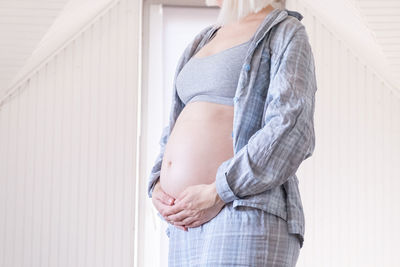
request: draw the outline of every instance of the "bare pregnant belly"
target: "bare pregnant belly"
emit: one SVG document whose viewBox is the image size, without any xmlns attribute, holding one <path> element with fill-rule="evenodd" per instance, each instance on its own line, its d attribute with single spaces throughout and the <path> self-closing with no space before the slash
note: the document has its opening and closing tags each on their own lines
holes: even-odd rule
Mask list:
<svg viewBox="0 0 400 267">
<path fill-rule="evenodd" d="M 204 184 L 210 184 L 214 182 L 217 170 L 220 164 L 233 156 L 233 149 L 231 132 L 233 127 L 233 106 L 201 101 L 188 103 L 182 111 L 177 120 L 166 145 L 160 175 L 160 184 L 162 189 L 168 194 L 176 198 L 187 187 L 191 185 Z"/>
</svg>

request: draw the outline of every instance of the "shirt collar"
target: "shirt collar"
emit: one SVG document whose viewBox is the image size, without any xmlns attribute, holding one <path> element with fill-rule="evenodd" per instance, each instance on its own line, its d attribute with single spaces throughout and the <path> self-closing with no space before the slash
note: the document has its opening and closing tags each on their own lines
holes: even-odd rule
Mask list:
<svg viewBox="0 0 400 267">
<path fill-rule="evenodd" d="M 300 21 L 303 19 L 303 15 L 300 13 L 296 11 L 292 10 L 275 8 L 275 9 L 270 12 L 270 13 L 266 15 L 265 19 L 263 21 L 257 29 L 253 37 L 256 41 L 257 42 L 263 38 L 264 36 L 269 30 L 271 28 L 277 24 L 282 21 L 288 16 L 292 16 L 296 18 Z M 213 35 L 215 31 L 219 29 L 222 26 L 212 25 L 210 29 L 206 35 L 205 42 Z"/>
<path fill-rule="evenodd" d="M 296 17 L 300 22 L 303 18 L 303 15 L 300 13 L 296 11 L 292 10 L 285 9 L 285 10 L 288 14 L 288 15 Z"/>
</svg>

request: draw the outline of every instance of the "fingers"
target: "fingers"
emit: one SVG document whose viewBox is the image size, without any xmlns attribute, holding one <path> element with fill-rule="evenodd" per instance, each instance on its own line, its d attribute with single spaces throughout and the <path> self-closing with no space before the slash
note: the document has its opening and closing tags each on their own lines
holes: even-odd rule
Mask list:
<svg viewBox="0 0 400 267">
<path fill-rule="evenodd" d="M 171 197 L 167 194 L 161 189 L 160 188 L 160 192 L 158 196 L 158 197 L 162 203 L 163 202 L 166 205 L 173 205 L 174 202 L 174 198 Z"/>
<path fill-rule="evenodd" d="M 199 221 L 194 220 L 192 223 L 185 225 L 185 226 L 189 228 L 189 227 L 192 228 L 197 227 L 201 225 L 199 222 Z"/>
<path fill-rule="evenodd" d="M 187 217 L 181 221 L 174 221 L 174 225 L 187 226 L 194 222 L 194 220 L 195 222 L 197 218 L 193 217 L 189 217 L 191 216 Z"/>
<path fill-rule="evenodd" d="M 182 211 L 187 207 L 181 203 L 175 203 L 175 204 L 171 206 L 167 206 L 165 210 L 164 211 L 164 215 L 165 217 L 178 213 Z"/>
<path fill-rule="evenodd" d="M 164 216 L 170 221 L 176 222 L 180 221 L 179 222 L 183 221 L 183 220 L 191 215 L 191 212 L 187 210 L 184 209 L 175 214 L 168 215 Z"/>
<path fill-rule="evenodd" d="M 175 199 L 171 196 L 166 193 L 161 187 L 159 180 L 158 181 L 155 186 L 155 195 L 153 192 L 154 197 L 158 199 L 160 201 L 166 205 L 173 205 Z"/>
<path fill-rule="evenodd" d="M 182 230 L 187 231 L 188 231 L 187 227 L 176 225 L 175 224 L 176 227 Z"/>
<path fill-rule="evenodd" d="M 166 221 L 170 221 L 166 218 L 165 214 L 165 210 L 170 206 L 163 204 L 163 203 L 159 201 L 155 201 L 154 204 L 154 205 L 156 209 L 163 218 Z"/>
<path fill-rule="evenodd" d="M 177 197 L 176 200 L 182 201 L 182 199 L 183 199 L 187 196 L 188 192 L 188 188 L 187 188 L 181 192 Z"/>
<path fill-rule="evenodd" d="M 172 215 L 176 214 L 170 211 L 176 210 L 175 204 L 174 206 L 172 206 L 166 205 L 160 201 L 158 199 L 157 201 L 153 201 L 154 205 L 160 214 L 164 219 L 166 221 L 171 223 L 171 225 L 174 221 L 167 217 L 170 215 Z M 179 209 L 179 212 L 185 211 L 183 209 Z M 173 210 L 171 209 L 174 208 Z M 185 218 L 188 216 L 184 217 Z"/>
</svg>

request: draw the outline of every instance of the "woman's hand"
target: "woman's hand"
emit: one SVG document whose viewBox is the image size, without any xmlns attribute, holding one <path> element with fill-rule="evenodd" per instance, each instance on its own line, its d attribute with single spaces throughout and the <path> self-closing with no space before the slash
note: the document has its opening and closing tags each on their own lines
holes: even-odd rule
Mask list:
<svg viewBox="0 0 400 267">
<path fill-rule="evenodd" d="M 211 184 L 201 184 L 187 187 L 184 191 L 182 191 L 176 199 L 173 206 L 166 206 L 165 218 L 169 221 L 172 221 L 175 226 L 196 227 L 201 225 L 215 217 L 220 211 L 225 204 L 216 191 L 215 182 Z"/>
<path fill-rule="evenodd" d="M 163 218 L 167 221 L 170 221 L 164 216 L 168 206 L 169 207 L 172 206 L 175 200 L 172 196 L 168 195 L 161 187 L 160 182 L 160 180 L 158 180 L 154 187 L 152 195 L 152 202 L 155 207 Z M 181 230 L 186 230 L 185 228 L 180 226 L 179 228 L 183 229 Z"/>
</svg>

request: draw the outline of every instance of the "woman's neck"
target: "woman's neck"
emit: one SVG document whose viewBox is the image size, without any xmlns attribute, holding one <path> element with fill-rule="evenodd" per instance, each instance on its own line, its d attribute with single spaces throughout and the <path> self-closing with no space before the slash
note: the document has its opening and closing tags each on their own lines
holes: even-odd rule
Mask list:
<svg viewBox="0 0 400 267">
<path fill-rule="evenodd" d="M 239 19 L 238 21 L 233 23 L 234 24 L 245 24 L 249 22 L 257 21 L 261 19 L 264 19 L 266 15 L 267 15 L 275 9 L 270 5 L 268 5 L 256 13 L 252 13 L 244 17 Z"/>
</svg>

